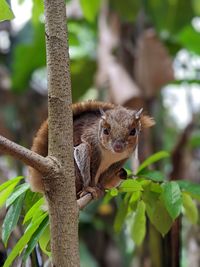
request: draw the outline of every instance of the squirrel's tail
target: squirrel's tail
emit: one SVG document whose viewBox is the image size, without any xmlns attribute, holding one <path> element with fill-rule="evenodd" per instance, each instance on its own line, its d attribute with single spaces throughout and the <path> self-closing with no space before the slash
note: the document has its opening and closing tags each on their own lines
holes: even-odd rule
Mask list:
<svg viewBox="0 0 200 267">
<path fill-rule="evenodd" d="M 46 120 L 41 126 L 37 133 L 35 138 L 34 139 L 33 144 L 31 150 L 43 156 L 47 156 L 48 152 L 48 121 Z M 44 188 L 42 180 L 42 175 L 35 169 L 31 167 L 29 167 L 29 172 L 28 179 L 31 186 L 32 191 L 36 192 L 40 192 L 42 193 L 44 192 Z"/>
<path fill-rule="evenodd" d="M 94 112 L 100 113 L 100 109 L 105 110 L 111 109 L 115 107 L 115 105 L 110 103 L 100 102 L 102 101 L 88 100 L 90 101 L 79 102 L 81 103 L 76 103 L 72 105 L 73 114 L 73 118 L 75 119 L 81 115 L 85 114 L 86 113 L 96 113 Z"/>
</svg>

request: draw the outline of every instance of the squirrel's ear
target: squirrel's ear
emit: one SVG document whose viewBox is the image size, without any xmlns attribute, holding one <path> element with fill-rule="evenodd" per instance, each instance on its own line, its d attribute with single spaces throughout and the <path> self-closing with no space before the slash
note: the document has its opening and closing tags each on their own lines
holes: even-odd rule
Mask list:
<svg viewBox="0 0 200 267">
<path fill-rule="evenodd" d="M 141 127 L 144 128 L 148 128 L 153 126 L 154 124 L 155 126 L 155 122 L 153 118 L 149 116 L 145 115 L 143 115 L 140 117 Z"/>
<path fill-rule="evenodd" d="M 106 119 L 106 115 L 103 109 L 101 108 L 99 108 L 100 114 L 101 114 L 101 118 L 105 120 Z"/>
<path fill-rule="evenodd" d="M 134 115 L 136 120 L 139 120 L 141 115 L 143 111 L 143 108 L 139 109 L 141 110 L 136 111 Z"/>
<path fill-rule="evenodd" d="M 147 128 L 152 127 L 155 123 L 154 119 L 153 118 L 146 115 L 144 115 L 142 114 L 143 110 L 143 108 L 141 108 L 141 109 L 135 112 L 134 115 L 135 119 L 140 121 L 141 125 L 141 128 Z"/>
</svg>

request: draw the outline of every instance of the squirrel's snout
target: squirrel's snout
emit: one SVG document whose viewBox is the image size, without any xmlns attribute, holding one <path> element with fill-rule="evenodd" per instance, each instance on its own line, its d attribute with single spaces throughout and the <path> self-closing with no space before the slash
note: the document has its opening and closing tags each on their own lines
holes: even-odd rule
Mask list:
<svg viewBox="0 0 200 267">
<path fill-rule="evenodd" d="M 120 153 L 123 152 L 125 147 L 125 143 L 121 140 L 116 140 L 113 144 L 113 149 L 116 153 Z"/>
</svg>

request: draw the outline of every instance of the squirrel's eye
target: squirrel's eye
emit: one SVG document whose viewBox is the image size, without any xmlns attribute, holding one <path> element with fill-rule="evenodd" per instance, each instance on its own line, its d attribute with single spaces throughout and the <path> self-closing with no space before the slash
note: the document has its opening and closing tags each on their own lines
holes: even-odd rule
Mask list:
<svg viewBox="0 0 200 267">
<path fill-rule="evenodd" d="M 109 135 L 109 130 L 106 128 L 104 128 L 103 132 L 105 135 Z"/>
<path fill-rule="evenodd" d="M 134 128 L 130 131 L 129 135 L 134 136 L 136 135 L 136 128 Z"/>
</svg>

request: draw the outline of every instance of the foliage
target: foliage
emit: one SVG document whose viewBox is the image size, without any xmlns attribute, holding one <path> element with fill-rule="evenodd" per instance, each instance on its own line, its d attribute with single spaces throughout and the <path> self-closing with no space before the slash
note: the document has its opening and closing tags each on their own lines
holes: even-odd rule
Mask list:
<svg viewBox="0 0 200 267">
<path fill-rule="evenodd" d="M 189 23 L 194 15 L 193 11 L 194 9 L 192 1 L 174 0 L 175 1 L 166 0 L 164 1 L 160 0 L 156 0 L 154 1 L 144 1 L 145 3 L 145 8 L 148 13 L 150 18 L 158 31 L 166 34 L 170 34 L 170 33 L 174 34 L 180 31 L 183 27 Z M 181 10 L 181 12 L 178 11 Z"/>
<path fill-rule="evenodd" d="M 0 3 L 0 22 L 6 20 L 10 20 L 14 18 L 14 15 L 12 11 L 6 1 L 7 0 L 1 0 Z"/>
<path fill-rule="evenodd" d="M 84 15 L 86 18 L 87 19 L 92 22 L 94 21 L 100 8 L 101 2 L 101 0 L 98 0 L 90 2 L 91 1 L 85 0 L 80 0 L 80 2 Z"/>
<path fill-rule="evenodd" d="M 20 92 L 23 88 L 27 88 L 31 79 L 32 73 L 33 75 L 34 70 L 38 69 L 42 67 L 46 64 L 45 57 L 45 44 L 44 29 L 44 25 L 40 23 L 33 28 L 32 28 L 31 24 L 27 24 L 23 29 L 21 33 L 22 35 L 26 34 L 26 41 L 21 44 L 19 43 L 16 45 L 13 56 L 14 56 L 14 60 L 12 66 L 12 84 L 13 88 L 16 92 Z M 33 55 L 37 55 L 40 50 L 40 56 L 33 57 Z"/>
<path fill-rule="evenodd" d="M 142 9 L 142 1 L 136 1 L 128 0 L 126 1 L 126 5 L 124 5 L 124 2 L 120 0 L 111 0 L 110 3 L 111 6 L 114 11 L 120 16 L 123 21 L 135 21 L 135 20 L 137 17 L 137 15 L 140 10 L 141 7 Z"/>
<path fill-rule="evenodd" d="M 129 228 L 131 239 L 139 246 L 144 239 L 146 231 L 146 222 L 147 218 L 163 236 L 169 231 L 174 220 L 181 214 L 185 215 L 192 224 L 197 223 L 198 213 L 196 202 L 200 200 L 200 186 L 188 181 L 177 181 L 169 182 L 164 172 L 148 167 L 159 160 L 169 157 L 169 152 L 161 151 L 151 156 L 140 165 L 134 179 L 129 179 L 123 182 L 119 188 L 114 188 L 108 191 L 102 203 L 107 206 L 112 199 L 117 202 L 118 208 L 114 223 L 114 230 L 118 233 Z M 138 20 L 143 28 L 143 23 L 152 26 L 168 48 L 171 55 L 174 56 L 178 50 L 184 49 L 198 55 L 200 54 L 199 41 L 200 35 L 191 22 L 194 17 L 200 15 L 200 5 L 198 0 L 189 1 L 183 0 L 172 0 L 137 1 L 127 0 L 126 6 L 122 0 L 108 0 L 109 8 L 118 14 L 122 22 L 135 22 L 136 33 L 138 29 Z M 21 221 L 21 215 L 23 216 L 24 234 L 18 242 L 8 257 L 5 266 L 9 266 L 16 256 L 21 254 L 25 262 L 38 242 L 42 251 L 49 256 L 51 254 L 49 246 L 50 240 L 48 216 L 42 207 L 44 203 L 44 199 L 41 195 L 30 192 L 28 183 L 21 183 L 22 177 L 16 177 L 1 185 L 0 186 L 0 207 L 6 204 L 7 212 L 2 227 L 2 239 L 6 247 L 12 232 Z M 80 0 L 83 13 L 83 18 L 70 18 L 68 22 L 70 54 L 71 60 L 71 70 L 73 93 L 73 101 L 78 100 L 87 90 L 93 86 L 94 75 L 97 68 L 97 45 L 98 27 L 97 20 L 100 13 L 102 1 L 98 1 Z M 43 9 L 43 3 L 39 0 L 33 0 L 32 17 L 17 35 L 13 37 L 14 42 L 10 48 L 9 64 L 12 74 L 12 90 L 21 94 L 30 87 L 34 74 L 39 70 L 45 67 L 45 39 Z M 0 0 L 0 21 L 14 18 L 13 14 L 5 0 Z M 200 146 L 200 135 L 198 131 L 187 144 L 191 150 Z M 83 222 L 90 222 L 93 218 L 90 213 L 82 212 L 79 219 Z M 188 80 L 186 84 L 193 83 L 199 84 L 199 79 Z M 176 80 L 172 83 L 180 85 L 187 80 Z M 140 21 L 141 10 L 145 15 L 145 22 Z M 95 220 L 94 224 L 98 227 L 102 227 L 100 220 Z M 86 248 L 82 243 L 80 250 L 85 252 Z M 174 136 L 174 128 L 171 135 Z M 89 266 L 87 261 L 86 266 Z"/>
<path fill-rule="evenodd" d="M 159 0 L 151 1 L 135 1 L 129 0 L 124 6 L 124 2 L 120 0 L 109 0 L 110 9 L 117 13 L 123 21 L 133 22 L 138 19 L 138 14 L 143 10 L 147 18 L 148 23 L 152 24 L 160 36 L 165 42 L 169 49 L 172 53 L 178 49 L 185 48 L 195 53 L 199 54 L 199 34 L 191 24 L 192 18 L 199 13 L 199 6 L 198 1 L 167 0 L 163 1 Z M 101 9 L 101 1 L 97 0 L 91 2 L 87 0 L 81 0 L 80 2 L 84 18 L 80 19 L 70 18 L 68 22 L 69 38 L 71 65 L 71 71 L 73 92 L 73 99 L 74 101 L 81 97 L 87 90 L 93 86 L 93 78 L 95 73 L 97 52 L 96 45 L 96 39 L 98 27 L 97 24 L 97 18 Z M 43 1 L 33 0 L 32 17 L 17 35 L 11 52 L 12 88 L 15 92 L 21 93 L 30 87 L 34 74 L 40 69 L 45 67 L 46 61 L 45 55 L 44 20 L 43 14 L 44 10 Z M 11 11 L 5 1 L 6 0 L 2 0 L 0 9 L 6 12 L 0 12 L 0 19 L 12 19 Z M 176 11 L 181 10 L 181 12 Z"/>
<path fill-rule="evenodd" d="M 114 230 L 119 233 L 123 228 L 128 226 L 130 228 L 130 235 L 136 245 L 140 245 L 144 241 L 146 230 L 146 221 L 147 217 L 159 232 L 164 236 L 170 229 L 174 220 L 182 213 L 188 218 L 191 223 L 197 223 L 198 215 L 197 208 L 193 198 L 200 199 L 200 186 L 186 181 L 177 181 L 167 182 L 159 171 L 150 170 L 150 165 L 164 158 L 169 157 L 169 153 L 162 151 L 150 156 L 140 165 L 135 179 L 128 179 L 121 183 L 120 188 L 114 188 L 108 191 L 103 201 L 104 204 L 108 203 L 112 198 L 118 199 L 118 208 L 114 223 Z M 0 193 L 3 197 L 2 204 L 5 203 L 8 209 L 3 223 L 2 232 L 2 239 L 6 247 L 8 240 L 18 222 L 21 214 L 24 216 L 23 223 L 26 229 L 24 233 L 8 256 L 4 266 L 10 266 L 15 257 L 21 254 L 24 262 L 33 250 L 37 243 L 44 253 L 50 256 L 50 252 L 49 248 L 50 238 L 48 215 L 43 206 L 45 202 L 43 197 L 39 195 L 31 192 L 27 183 L 17 184 L 21 181 L 22 177 L 17 177 L 6 182 L 0 186 Z M 30 208 L 24 212 L 24 207 L 28 200 Z M 83 212 L 80 220 L 87 220 L 85 216 Z"/>
<path fill-rule="evenodd" d="M 48 226 L 48 217 L 46 212 L 41 209 L 41 205 L 45 202 L 44 201 L 43 197 L 38 200 L 34 195 L 36 195 L 29 190 L 29 184 L 25 183 L 16 186 L 21 181 L 23 177 L 21 176 L 10 180 L 4 183 L 0 187 L 0 193 L 2 197 L 1 200 L 1 204 L 6 203 L 6 207 L 8 208 L 3 224 L 2 229 L 2 240 L 7 248 L 7 243 L 10 236 L 13 231 L 17 225 L 20 218 L 20 215 L 24 214 L 24 205 L 28 206 L 27 200 L 29 199 L 31 207 L 26 213 L 23 224 L 27 223 L 26 224 L 26 229 L 22 237 L 18 241 L 6 260 L 3 266 L 10 266 L 16 257 L 23 252 L 23 258 L 25 261 L 34 248 L 36 244 L 40 241 L 41 247 L 45 249 L 44 243 L 44 238 L 42 238 L 42 235 Z M 45 250 L 46 254 L 48 252 Z"/>
</svg>

